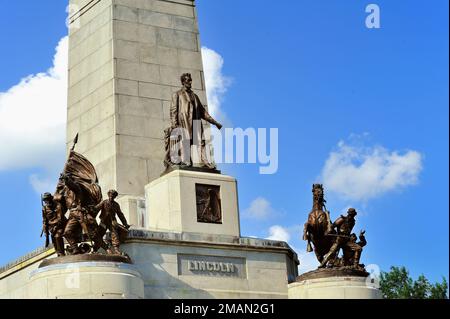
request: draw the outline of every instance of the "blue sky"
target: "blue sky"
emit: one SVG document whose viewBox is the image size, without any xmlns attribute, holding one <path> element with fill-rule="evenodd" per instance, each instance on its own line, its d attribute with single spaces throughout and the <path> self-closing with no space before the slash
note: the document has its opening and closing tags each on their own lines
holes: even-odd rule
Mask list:
<svg viewBox="0 0 450 319">
<path fill-rule="evenodd" d="M 260 175 L 257 165 L 222 165 L 223 172 L 238 178 L 242 234 L 247 236 L 287 238 L 306 264 L 312 264 L 313 256 L 304 254 L 305 243 L 300 240 L 302 226 L 311 208 L 311 185 L 315 182 L 325 182 L 329 210 L 335 219 L 347 208 L 353 205 L 359 212 L 356 230 L 366 229 L 368 243 L 361 260 L 367 264 L 375 264 L 385 271 L 392 265 L 405 265 L 414 277 L 422 273 L 435 282 L 448 275 L 449 210 L 448 87 L 448 2 L 443 0 L 428 1 L 349 1 L 249 0 L 237 2 L 197 0 L 202 44 L 220 54 L 224 61 L 222 75 L 232 80 L 222 98 L 220 107 L 234 127 L 279 128 L 279 171 L 273 175 Z M 4 44 L 0 53 L 0 92 L 6 92 L 28 75 L 44 72 L 51 67 L 56 46 L 67 33 L 65 25 L 65 1 L 18 1 L 4 3 L 0 12 L 0 38 Z M 39 196 L 30 183 L 30 175 L 46 173 L 46 165 L 11 165 L 15 162 L 13 152 L 6 151 L 0 166 L 0 195 L 2 223 L 0 265 L 41 246 Z M 377 3 L 381 10 L 381 29 L 367 29 L 365 8 L 368 3 Z M 8 136 L 0 136 L 4 149 L 18 145 L 7 145 Z M 25 127 L 26 122 L 16 121 L 17 127 Z M 31 120 L 24 112 L 24 120 Z"/>
</svg>

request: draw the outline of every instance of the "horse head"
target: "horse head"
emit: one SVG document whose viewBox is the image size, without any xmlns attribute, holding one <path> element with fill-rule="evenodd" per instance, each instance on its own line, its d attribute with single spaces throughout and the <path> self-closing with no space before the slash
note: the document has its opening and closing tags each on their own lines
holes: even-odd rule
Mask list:
<svg viewBox="0 0 450 319">
<path fill-rule="evenodd" d="M 312 191 L 313 195 L 313 210 L 318 210 L 323 211 L 324 209 L 324 205 L 326 202 L 326 200 L 324 198 L 324 189 L 322 184 L 314 184 L 313 187 Z"/>
</svg>

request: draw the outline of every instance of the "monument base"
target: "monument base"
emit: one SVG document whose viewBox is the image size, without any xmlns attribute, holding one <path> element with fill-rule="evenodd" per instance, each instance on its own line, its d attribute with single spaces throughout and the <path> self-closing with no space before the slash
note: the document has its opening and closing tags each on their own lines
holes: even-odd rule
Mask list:
<svg viewBox="0 0 450 319">
<path fill-rule="evenodd" d="M 175 169 L 169 173 L 155 180 L 145 187 L 146 196 L 146 207 L 148 219 L 148 228 L 154 231 L 184 233 L 186 232 L 213 235 L 240 236 L 239 216 L 237 192 L 237 182 L 235 178 L 215 173 L 206 173 L 201 171 L 197 171 L 181 169 Z M 220 214 L 220 219 L 209 222 L 201 221 L 201 213 L 204 209 L 199 209 L 200 204 L 199 197 L 199 190 L 201 187 L 206 189 L 211 188 L 216 189 L 220 202 L 220 207 L 218 210 Z"/>
<path fill-rule="evenodd" d="M 127 258 L 120 256 L 90 255 L 77 255 L 45 260 L 37 270 L 33 271 L 30 275 L 30 281 L 28 289 L 28 298 L 35 299 L 140 299 L 144 298 L 144 283 L 140 274 Z"/>
<path fill-rule="evenodd" d="M 299 276 L 296 281 L 288 286 L 288 295 L 289 299 L 381 299 L 382 295 L 375 282 L 370 278 L 365 270 L 346 268 L 336 269 L 319 269 Z"/>
<path fill-rule="evenodd" d="M 287 243 L 253 238 L 240 238 L 233 236 L 192 233 L 157 232 L 138 230 L 130 230 L 128 241 L 120 248 L 129 255 L 144 278 L 145 286 L 145 298 L 152 299 L 288 299 L 287 283 L 295 280 L 298 275 L 297 269 L 298 263 L 297 256 Z"/>
</svg>

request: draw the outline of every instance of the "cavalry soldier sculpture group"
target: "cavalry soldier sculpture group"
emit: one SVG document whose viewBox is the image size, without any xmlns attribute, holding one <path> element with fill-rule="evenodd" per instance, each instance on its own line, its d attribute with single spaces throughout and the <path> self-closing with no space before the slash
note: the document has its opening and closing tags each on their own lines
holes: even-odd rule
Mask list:
<svg viewBox="0 0 450 319">
<path fill-rule="evenodd" d="M 78 134 L 58 183 L 55 194 L 45 193 L 42 198 L 42 205 L 43 227 L 41 236 L 46 234 L 46 247 L 49 247 L 49 235 L 58 256 L 85 254 L 91 252 L 96 253 L 102 248 L 107 254 L 118 255 L 122 254 L 119 249 L 120 243 L 124 241 L 128 232 L 129 226 L 125 217 L 115 199 L 118 194 L 114 189 L 109 191 L 107 200 L 102 201 L 102 194 L 94 166 L 82 155 L 73 151 L 78 139 Z M 105 241 L 104 236 L 108 230 L 111 235 L 111 241 Z M 97 216 L 100 212 L 100 225 L 97 221 Z M 117 217 L 119 218 L 123 225 L 118 224 Z M 65 247 L 64 238 L 67 242 L 67 248 Z"/>
<path fill-rule="evenodd" d="M 363 248 L 367 243 L 365 236 L 365 231 L 361 231 L 359 235 L 359 242 L 356 234 L 352 233 L 355 224 L 356 210 L 353 208 L 348 209 L 347 216 L 341 215 L 335 222 L 331 223 L 330 213 L 326 210 L 325 203 L 323 186 L 316 183 L 313 187 L 313 208 L 308 217 L 308 220 L 304 227 L 303 239 L 308 241 L 307 250 L 309 252 L 314 251 L 320 264 L 319 268 L 349 268 L 364 271 L 365 266 L 359 262 Z M 338 255 L 342 249 L 342 256 Z"/>
</svg>

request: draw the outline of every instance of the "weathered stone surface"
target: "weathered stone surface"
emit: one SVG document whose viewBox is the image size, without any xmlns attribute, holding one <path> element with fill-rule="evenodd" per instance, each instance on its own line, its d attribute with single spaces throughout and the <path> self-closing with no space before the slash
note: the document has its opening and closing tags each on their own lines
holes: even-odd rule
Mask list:
<svg viewBox="0 0 450 319">
<path fill-rule="evenodd" d="M 327 277 L 318 279 L 314 279 L 291 283 L 289 286 L 288 291 L 289 299 L 381 299 L 382 297 L 381 293 L 377 286 L 368 279 L 364 277 L 356 277 L 348 276 L 346 277 Z"/>
<path fill-rule="evenodd" d="M 128 222 L 132 227 L 134 229 L 143 229 L 147 227 L 147 222 L 145 214 L 145 198 L 141 197 L 131 196 L 126 195 L 122 196 L 116 200 L 119 204 Z"/>
<path fill-rule="evenodd" d="M 91 261 L 58 265 L 58 264 L 50 265 L 36 270 L 30 274 L 30 281 L 27 288 L 27 294 L 26 298 L 48 299 L 144 299 L 144 284 L 141 275 L 134 266 L 121 262 Z"/>
<path fill-rule="evenodd" d="M 131 22 L 138 22 L 139 13 L 139 9 L 126 6 L 119 5 L 115 4 L 113 8 L 113 12 L 114 14 L 113 18 L 116 20 L 126 21 Z"/>
<path fill-rule="evenodd" d="M 112 60 L 112 41 L 107 42 L 100 48 L 80 61 L 78 64 L 74 64 L 69 75 L 69 82 L 72 85 L 77 83 L 84 78 L 94 71 L 98 69 L 100 65 L 97 63 L 100 61 L 108 61 Z"/>
<path fill-rule="evenodd" d="M 139 9 L 139 23 L 158 27 L 171 29 L 172 28 L 173 28 L 172 18 L 170 15 L 157 12 L 149 10 L 141 9 Z"/>
<path fill-rule="evenodd" d="M 178 67 L 179 63 L 178 58 L 178 54 L 177 49 L 164 47 L 142 43 L 140 47 L 140 56 L 141 62 L 161 65 L 165 65 Z"/>
<path fill-rule="evenodd" d="M 152 45 L 156 45 L 157 41 L 157 28 L 147 25 L 139 24 L 138 30 L 139 34 L 139 42 L 148 44 Z"/>
<path fill-rule="evenodd" d="M 147 169 L 147 163 L 145 159 L 135 157 L 123 156 L 119 156 L 117 162 L 117 178 L 119 187 L 117 191 L 124 195 L 130 195 L 139 194 L 143 196 L 144 194 L 140 186 L 144 183 L 148 182 Z"/>
<path fill-rule="evenodd" d="M 116 139 L 113 135 L 98 143 L 93 145 L 92 147 L 88 148 L 89 145 L 84 144 L 80 144 L 79 148 L 91 161 L 96 167 L 99 176 L 105 176 L 104 180 L 110 180 L 115 181 L 114 176 L 108 178 L 108 174 L 111 174 L 111 171 L 106 170 L 101 172 L 102 174 L 100 175 L 99 171 L 102 167 L 98 165 L 114 156 L 115 158 L 116 150 Z M 100 181 L 100 186 L 105 182 Z M 93 134 L 95 133 L 88 132 L 88 134 Z M 114 187 L 110 187 L 110 189 Z"/>
<path fill-rule="evenodd" d="M 137 42 L 122 40 L 115 40 L 114 43 L 115 57 L 119 59 L 129 60 L 130 61 L 137 62 L 139 61 L 140 51 L 139 43 Z"/>
<path fill-rule="evenodd" d="M 85 254 L 83 255 L 71 255 L 63 256 L 58 258 L 46 259 L 41 263 L 40 263 L 38 268 L 42 268 L 51 266 L 56 265 L 65 265 L 83 262 L 105 262 L 118 263 L 133 264 L 130 258 L 125 256 L 117 255 L 95 254 Z"/>
<path fill-rule="evenodd" d="M 180 48 L 178 51 L 179 65 L 184 67 L 188 69 L 203 70 L 203 65 L 201 52 L 197 51 L 181 50 Z"/>
<path fill-rule="evenodd" d="M 101 103 L 84 112 L 81 116 L 81 123 L 80 132 L 86 131 L 97 126 L 105 120 L 111 117 L 115 114 L 114 102 L 113 100 L 114 98 L 111 94 L 111 96 L 102 101 Z"/>
<path fill-rule="evenodd" d="M 129 95 L 134 96 L 138 96 L 139 94 L 139 83 L 136 81 L 120 79 L 116 79 L 116 93 L 119 94 Z"/>
<path fill-rule="evenodd" d="M 138 74 L 139 80 L 143 82 L 157 83 L 161 83 L 160 76 L 160 69 L 159 65 L 156 64 L 140 63 Z"/>
<path fill-rule="evenodd" d="M 163 119 L 162 101 L 158 99 L 141 98 L 136 96 L 118 95 L 119 113 L 121 115 L 128 115 L 141 116 L 148 117 L 156 119 Z"/>
<path fill-rule="evenodd" d="M 170 101 L 173 93 L 173 92 L 178 88 L 165 85 L 161 85 L 152 83 L 139 82 L 139 96 L 143 97 Z"/>
<path fill-rule="evenodd" d="M 147 137 L 134 136 L 124 135 L 119 135 L 118 142 L 118 148 L 117 152 L 122 155 L 123 155 L 145 159 L 159 159 L 165 153 L 162 147 L 164 144 L 162 138 L 160 139 L 153 138 Z"/>
<path fill-rule="evenodd" d="M 171 29 L 158 28 L 157 33 L 157 44 L 162 46 L 169 47 L 178 48 L 186 50 L 196 51 L 198 50 L 197 35 L 196 33 L 190 32 L 182 31 Z"/>
<path fill-rule="evenodd" d="M 130 22 L 117 20 L 114 20 L 113 27 L 114 38 L 116 39 L 130 41 L 138 42 L 140 39 L 139 27 L 138 24 Z"/>
<path fill-rule="evenodd" d="M 114 150 L 112 145 L 110 143 L 114 140 L 112 138 L 106 141 L 102 144 L 109 148 L 111 153 L 110 154 L 104 153 L 104 156 L 110 155 L 110 157 L 106 159 L 102 156 L 93 154 L 100 162 L 95 163 L 96 167 L 97 174 L 105 177 L 99 182 L 102 189 L 103 198 L 107 198 L 107 193 L 109 189 L 114 189 L 115 183 L 115 176 L 114 172 L 116 171 L 116 158 L 114 155 Z M 97 147 L 93 150 L 96 152 L 105 146 L 100 146 L 100 148 Z"/>
</svg>

